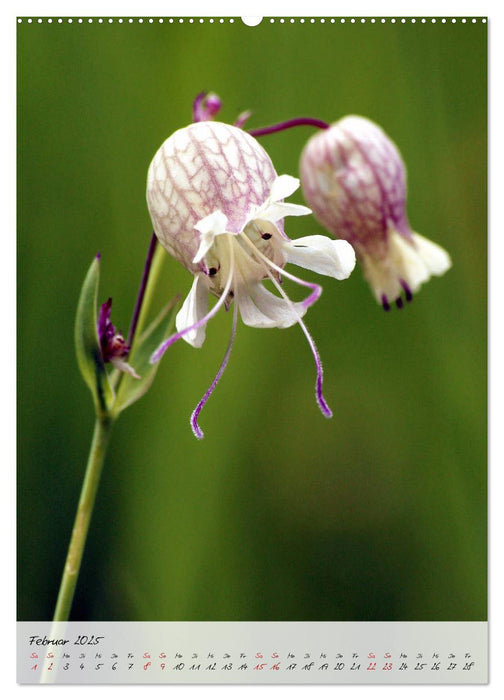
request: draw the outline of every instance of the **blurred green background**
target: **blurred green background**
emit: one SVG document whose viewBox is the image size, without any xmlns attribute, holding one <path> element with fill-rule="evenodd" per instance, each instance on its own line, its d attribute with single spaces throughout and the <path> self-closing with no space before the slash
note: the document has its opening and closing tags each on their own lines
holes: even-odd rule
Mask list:
<svg viewBox="0 0 504 700">
<path fill-rule="evenodd" d="M 325 395 L 335 414 L 329 422 L 321 416 L 314 399 L 315 366 L 301 329 L 256 331 L 241 324 L 228 370 L 200 417 L 206 439 L 197 442 L 189 427 L 189 415 L 216 373 L 227 343 L 231 318 L 223 313 L 211 322 L 203 349 L 197 350 L 180 341 L 166 353 L 151 392 L 122 415 L 114 430 L 76 594 L 72 620 L 486 620 L 486 465 L 487 247 L 486 224 L 487 25 L 483 23 L 353 23 L 268 22 L 249 29 L 240 20 L 205 22 L 66 22 L 18 24 L 18 620 L 51 619 L 94 424 L 92 402 L 74 359 L 73 323 L 80 286 L 96 251 L 102 253 L 100 303 L 113 296 L 113 320 L 126 334 L 151 233 L 145 198 L 146 172 L 152 156 L 165 138 L 190 121 L 192 98 L 203 89 L 217 92 L 225 103 L 219 118 L 230 123 L 244 109 L 252 109 L 249 129 L 302 115 L 333 121 L 353 112 L 377 121 L 397 143 L 409 168 L 409 217 L 414 229 L 445 247 L 453 257 L 453 270 L 428 282 L 408 308 L 385 314 L 375 301 L 359 269 L 344 283 L 323 279 L 324 295 L 306 317 L 325 364 Z M 305 127 L 261 138 L 279 172 L 296 175 L 301 148 L 314 130 Z M 167 256 L 156 300 L 158 309 L 177 292 L 188 293 L 192 277 Z M 287 219 L 286 230 L 292 237 L 324 232 L 313 218 Z"/>
</svg>

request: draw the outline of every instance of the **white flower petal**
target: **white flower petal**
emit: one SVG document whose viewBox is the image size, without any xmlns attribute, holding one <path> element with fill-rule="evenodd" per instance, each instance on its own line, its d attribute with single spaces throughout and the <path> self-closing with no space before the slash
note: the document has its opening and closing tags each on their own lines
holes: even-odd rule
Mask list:
<svg viewBox="0 0 504 700">
<path fill-rule="evenodd" d="M 286 328 L 291 326 L 298 322 L 300 318 L 306 313 L 307 307 L 301 302 L 295 302 L 276 296 L 267 290 L 260 284 L 256 284 L 250 291 L 250 295 L 242 294 L 238 297 L 238 303 L 241 316 L 244 323 L 250 326 L 260 328 Z"/>
<path fill-rule="evenodd" d="M 269 221 L 273 223 L 287 216 L 298 216 L 312 214 L 311 209 L 302 205 L 292 204 L 282 202 L 283 198 L 290 196 L 299 186 L 300 183 L 298 179 L 288 175 L 281 175 L 276 178 L 272 184 L 270 194 L 266 200 L 262 205 L 251 207 L 248 214 L 244 228 L 250 222 L 260 219 Z"/>
<path fill-rule="evenodd" d="M 451 260 L 449 254 L 440 246 L 419 234 L 414 233 L 413 236 L 417 251 L 431 274 L 439 276 L 445 273 L 451 266 Z"/>
<path fill-rule="evenodd" d="M 118 371 L 126 373 L 130 375 L 134 378 L 139 379 L 141 378 L 136 372 L 132 366 L 122 359 L 118 357 L 111 359 L 111 363 Z"/>
<path fill-rule="evenodd" d="M 201 275 L 196 275 L 190 291 L 176 317 L 176 328 L 179 333 L 189 327 L 196 324 L 204 317 L 207 312 L 208 306 L 208 290 Z M 183 335 L 183 339 L 193 346 L 197 348 L 201 347 L 205 339 L 206 331 L 206 323 L 194 329 Z"/>
<path fill-rule="evenodd" d="M 304 316 L 308 308 L 303 302 L 293 302 L 285 298 L 276 296 L 259 284 L 255 287 L 253 295 L 253 301 L 262 312 L 276 321 L 276 327 L 281 328 L 286 328 L 291 326 L 298 322 L 300 317 Z"/>
<path fill-rule="evenodd" d="M 228 220 L 225 214 L 218 209 L 197 222 L 194 227 L 200 234 L 200 244 L 197 252 L 192 262 L 197 263 L 203 259 L 212 246 L 215 237 L 226 232 Z"/>
<path fill-rule="evenodd" d="M 277 177 L 273 182 L 271 188 L 269 199 L 272 202 L 276 202 L 288 197 L 300 187 L 300 179 L 284 174 Z"/>
<path fill-rule="evenodd" d="M 331 239 L 325 236 L 313 235 L 294 240 L 283 245 L 283 250 L 287 261 L 320 274 L 330 276 L 340 280 L 348 278 L 355 266 L 356 259 L 354 249 L 347 241 Z"/>
<path fill-rule="evenodd" d="M 243 323 L 249 326 L 259 328 L 269 328 L 276 327 L 276 322 L 271 318 L 262 313 L 253 302 L 250 296 L 246 294 L 241 294 L 237 299 L 238 306 Z"/>
<path fill-rule="evenodd" d="M 299 216 L 308 215 L 312 213 L 310 209 L 302 205 L 278 202 L 279 203 L 273 203 L 261 210 L 260 214 L 260 218 L 267 220 L 273 222 L 273 223 L 287 216 Z M 256 214 L 255 218 L 259 218 Z"/>
<path fill-rule="evenodd" d="M 428 281 L 432 274 L 441 275 L 452 265 L 449 255 L 438 245 L 418 234 L 413 234 L 413 243 L 395 231 L 391 229 L 389 240 L 388 251 L 386 257 L 382 259 L 375 259 L 365 253 L 362 257 L 362 263 L 365 276 L 373 290 L 378 303 L 382 303 L 383 295 L 389 300 L 397 299 L 403 291 L 402 281 L 406 283 L 412 293 L 416 292 L 424 282 Z"/>
<path fill-rule="evenodd" d="M 392 271 L 397 277 L 406 281 L 412 292 L 417 291 L 423 283 L 429 279 L 430 273 L 428 268 L 424 261 L 415 248 L 408 240 L 396 232 L 392 232 L 390 236 L 389 251 L 387 257 L 387 264 Z"/>
</svg>

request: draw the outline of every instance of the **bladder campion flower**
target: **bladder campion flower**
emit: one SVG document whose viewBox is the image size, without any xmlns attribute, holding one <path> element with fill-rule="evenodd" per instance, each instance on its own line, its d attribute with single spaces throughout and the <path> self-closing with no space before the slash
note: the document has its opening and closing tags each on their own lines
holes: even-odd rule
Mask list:
<svg viewBox="0 0 504 700">
<path fill-rule="evenodd" d="M 377 125 L 362 117 L 348 116 L 316 134 L 309 140 L 302 153 L 300 165 L 301 182 L 305 198 L 317 219 L 335 236 L 349 241 L 355 249 L 358 260 L 378 302 L 388 311 L 394 299 L 399 309 L 403 306 L 402 295 L 404 291 L 406 301 L 411 301 L 414 293 L 433 275 L 442 275 L 452 265 L 448 253 L 436 244 L 411 230 L 406 213 L 406 176 L 405 167 L 397 147 Z"/>
<path fill-rule="evenodd" d="M 332 414 L 322 395 L 322 367 L 316 347 L 302 319 L 307 310 L 319 297 L 322 290 L 319 285 L 302 280 L 284 269 L 289 262 L 338 279 L 347 279 L 355 264 L 355 254 L 349 243 L 318 235 L 291 241 L 284 232 L 283 219 L 287 215 L 297 216 L 311 213 L 307 207 L 282 202 L 299 187 L 299 181 L 287 175 L 278 176 L 267 153 L 253 137 L 237 127 L 214 121 L 202 121 L 178 130 L 164 142 L 154 157 L 148 172 L 147 199 L 155 233 L 164 248 L 195 276 L 191 290 L 176 318 L 177 333 L 164 342 L 152 356 L 152 362 L 158 361 L 169 346 L 181 337 L 198 349 L 204 342 L 207 322 L 223 307 L 227 310 L 234 304 L 231 339 L 216 377 L 193 413 L 190 423 L 197 438 L 204 437 L 197 421 L 199 414 L 226 367 L 235 335 L 238 311 L 244 323 L 257 328 L 286 328 L 298 323 L 305 334 L 315 359 L 317 372 L 316 397 L 323 414 L 330 418 Z M 283 276 L 311 290 L 310 294 L 301 302 L 292 302 L 282 287 Z M 270 280 L 280 295 L 275 295 L 262 286 L 262 280 Z M 209 295 L 216 296 L 217 302 L 209 309 Z"/>
</svg>

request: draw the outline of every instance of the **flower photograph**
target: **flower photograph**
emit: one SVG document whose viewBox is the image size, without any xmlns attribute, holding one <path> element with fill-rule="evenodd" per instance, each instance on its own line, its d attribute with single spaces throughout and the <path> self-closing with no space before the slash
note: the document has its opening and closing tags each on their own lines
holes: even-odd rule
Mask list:
<svg viewBox="0 0 504 700">
<path fill-rule="evenodd" d="M 17 621 L 483 621 L 487 619 L 487 25 L 485 19 L 271 17 L 251 27 L 239 17 L 77 17 L 17 19 Z"/>
</svg>

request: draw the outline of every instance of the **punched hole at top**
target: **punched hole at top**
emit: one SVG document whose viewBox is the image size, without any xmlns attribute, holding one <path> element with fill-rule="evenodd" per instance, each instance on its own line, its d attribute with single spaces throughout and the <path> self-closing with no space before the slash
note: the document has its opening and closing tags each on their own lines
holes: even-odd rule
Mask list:
<svg viewBox="0 0 504 700">
<path fill-rule="evenodd" d="M 263 18 L 261 17 L 247 16 L 245 17 L 241 17 L 242 22 L 246 25 L 250 27 L 252 27 L 256 26 L 260 24 Z"/>
</svg>

